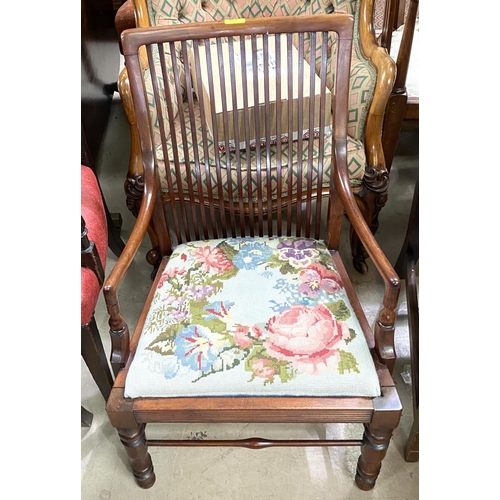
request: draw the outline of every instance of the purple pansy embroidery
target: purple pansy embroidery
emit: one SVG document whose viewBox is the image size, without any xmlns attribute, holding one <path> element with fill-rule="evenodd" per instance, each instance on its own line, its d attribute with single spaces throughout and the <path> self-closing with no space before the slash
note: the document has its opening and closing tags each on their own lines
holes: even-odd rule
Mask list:
<svg viewBox="0 0 500 500">
<path fill-rule="evenodd" d="M 320 254 L 316 247 L 315 243 L 313 241 L 305 240 L 285 240 L 276 245 L 279 252 L 279 258 L 282 260 L 287 260 L 289 264 L 295 267 L 303 267 L 312 263 Z"/>
</svg>

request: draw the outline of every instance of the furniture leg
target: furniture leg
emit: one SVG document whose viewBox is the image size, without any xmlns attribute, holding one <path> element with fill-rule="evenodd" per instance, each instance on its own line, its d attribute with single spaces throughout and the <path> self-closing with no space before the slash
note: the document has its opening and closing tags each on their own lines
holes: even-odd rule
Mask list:
<svg viewBox="0 0 500 500">
<path fill-rule="evenodd" d="M 410 358 L 412 389 L 413 411 L 413 422 L 410 434 L 405 445 L 404 457 L 407 462 L 417 462 L 419 458 L 419 321 L 418 298 L 415 267 L 419 254 L 419 182 L 417 178 L 414 192 L 407 230 L 401 252 L 396 262 L 395 269 L 401 277 L 406 280 L 406 292 L 410 341 Z"/>
<path fill-rule="evenodd" d="M 81 325 L 81 354 L 92 376 L 99 388 L 105 400 L 108 399 L 113 383 L 113 378 L 107 361 L 102 342 L 94 317 L 91 320 L 87 325 Z"/>
<path fill-rule="evenodd" d="M 93 419 L 93 414 L 87 410 L 82 406 L 81 407 L 81 426 L 84 427 L 91 427 L 91 426 Z"/>
<path fill-rule="evenodd" d="M 121 441 L 129 458 L 133 473 L 137 484 L 142 488 L 146 489 L 152 487 L 156 479 L 150 454 L 148 454 L 145 433 L 145 425 L 142 424 L 132 428 L 121 428 L 117 429 Z"/>
<path fill-rule="evenodd" d="M 373 401 L 377 406 L 374 411 L 374 415 L 370 424 L 366 424 L 360 456 L 358 462 L 355 480 L 358 487 L 362 490 L 366 491 L 370 490 L 374 487 L 382 466 L 382 460 L 386 455 L 392 434 L 399 422 L 402 411 L 402 407 L 396 394 L 396 389 L 393 387 L 382 389 L 387 393 Z"/>
<path fill-rule="evenodd" d="M 108 245 L 111 250 L 116 257 L 120 256 L 125 246 L 125 244 L 121 238 L 119 229 L 117 226 L 116 220 L 120 221 L 119 226 L 121 227 L 121 214 L 110 213 L 105 201 L 103 197 L 103 202 L 105 210 L 107 223 L 108 233 Z"/>
</svg>

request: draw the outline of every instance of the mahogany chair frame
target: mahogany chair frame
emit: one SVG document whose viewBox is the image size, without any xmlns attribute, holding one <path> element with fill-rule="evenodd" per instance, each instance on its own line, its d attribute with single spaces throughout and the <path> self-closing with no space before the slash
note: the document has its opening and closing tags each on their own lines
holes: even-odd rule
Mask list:
<svg viewBox="0 0 500 500">
<path fill-rule="evenodd" d="M 396 61 L 397 70 L 393 88 L 387 104 L 387 108 L 384 119 L 383 134 L 382 142 L 387 169 L 390 173 L 401 128 L 404 120 L 419 120 L 419 98 L 414 96 L 408 97 L 406 85 L 416 20 L 418 11 L 419 0 L 409 0 L 408 11 L 405 16 L 405 0 L 386 0 L 386 4 L 383 29 L 379 39 L 382 47 L 391 50 L 392 31 L 404 24 L 401 42 Z"/>
<path fill-rule="evenodd" d="M 379 224 L 378 216 L 380 211 L 387 202 L 389 183 L 389 170 L 386 166 L 382 142 L 383 120 L 396 72 L 394 62 L 387 53 L 377 43 L 372 20 L 375 0 L 360 0 L 359 5 L 360 10 L 358 27 L 361 50 L 377 73 L 377 78 L 370 107 L 366 119 L 364 140 L 367 166 L 361 187 L 354 197 L 373 234 L 378 230 Z M 127 207 L 136 218 L 144 192 L 144 177 L 142 163 L 140 142 L 127 68 L 125 67 L 119 75 L 117 85 L 129 123 L 131 142 L 131 150 L 128 173 L 125 183 L 125 191 Z M 115 20 L 115 27 L 119 35 L 125 30 L 133 26 L 142 28 L 151 27 L 148 9 L 146 0 L 127 0 L 118 10 Z M 366 260 L 369 256 L 354 228 L 351 226 L 351 249 L 354 267 L 362 274 L 367 272 Z M 154 267 L 153 276 L 161 259 L 158 249 L 158 237 L 152 224 L 148 230 L 152 248 L 146 255 L 146 260 Z"/>
<path fill-rule="evenodd" d="M 374 487 L 393 432 L 399 422 L 402 408 L 391 374 L 396 360 L 394 344 L 394 322 L 400 287 L 399 278 L 380 248 L 362 215 L 351 191 L 346 156 L 348 85 L 353 26 L 353 17 L 342 14 L 303 18 L 248 19 L 243 24 L 208 23 L 128 30 L 122 34 L 122 42 L 133 98 L 144 173 L 143 195 L 136 222 L 122 254 L 104 284 L 104 294 L 108 312 L 114 364 L 120 367 L 106 407 L 110 421 L 117 430 L 129 459 L 136 482 L 141 488 L 149 488 L 155 483 L 155 475 L 147 446 L 240 446 L 255 449 L 273 446 L 361 446 L 355 481 L 359 488 L 368 490 Z M 342 279 L 355 313 L 358 317 L 374 360 L 382 392 L 380 397 L 224 397 L 128 398 L 124 396 L 125 383 L 157 284 L 171 254 L 174 229 L 169 227 L 160 193 L 158 169 L 153 147 L 148 106 L 144 93 L 140 49 L 152 54 L 151 45 L 213 38 L 284 34 L 311 32 L 336 32 L 338 36 L 337 48 L 336 93 L 333 109 L 333 170 L 328 192 L 328 232 L 326 240 Z M 248 423 L 355 423 L 364 425 L 364 435 L 358 439 L 342 440 L 298 440 L 282 441 L 258 438 L 239 440 L 192 440 L 146 439 L 145 424 L 174 422 Z M 344 210 L 348 216 L 385 283 L 383 303 L 372 333 L 338 252 Z M 119 306 L 118 289 L 153 221 L 157 235 L 161 264 L 130 343 L 128 327 Z M 272 210 L 266 210 L 265 203 L 255 203 L 253 209 L 245 211 L 249 218 L 255 215 L 259 222 L 256 234 L 273 236 L 266 221 L 285 210 L 278 199 Z M 217 208 L 230 220 L 237 214 L 234 205 L 210 195 L 197 203 Z M 301 236 L 308 237 L 315 234 L 317 223 L 302 225 Z M 239 236 L 238 229 L 229 224 L 219 229 L 224 236 Z M 309 208 L 314 200 L 309 191 L 303 200 L 299 197 Z M 196 195 L 190 187 L 187 200 Z M 203 223 L 202 235 L 209 230 Z M 326 227 L 323 221 L 317 219 L 321 227 Z M 190 241 L 187 234 L 182 242 Z M 182 189 L 176 192 L 181 197 Z"/>
</svg>

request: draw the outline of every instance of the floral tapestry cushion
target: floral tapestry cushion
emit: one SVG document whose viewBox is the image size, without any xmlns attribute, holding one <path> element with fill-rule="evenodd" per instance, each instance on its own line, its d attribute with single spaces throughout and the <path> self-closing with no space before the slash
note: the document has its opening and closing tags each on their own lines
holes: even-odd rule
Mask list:
<svg viewBox="0 0 500 500">
<path fill-rule="evenodd" d="M 125 385 L 125 397 L 240 396 L 380 396 L 380 388 L 374 364 L 359 323 L 353 311 L 331 255 L 324 243 L 310 238 L 243 238 L 200 241 L 179 245 L 174 251 L 159 281 Z"/>
</svg>

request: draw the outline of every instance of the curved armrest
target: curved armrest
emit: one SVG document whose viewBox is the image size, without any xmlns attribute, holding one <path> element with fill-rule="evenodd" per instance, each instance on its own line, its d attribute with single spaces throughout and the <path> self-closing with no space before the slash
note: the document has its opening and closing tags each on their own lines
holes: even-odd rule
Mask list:
<svg viewBox="0 0 500 500">
<path fill-rule="evenodd" d="M 334 183 L 353 228 L 357 233 L 367 252 L 383 279 L 385 286 L 383 301 L 383 307 L 379 314 L 374 330 L 376 350 L 381 359 L 388 367 L 391 374 L 394 368 L 396 357 L 394 342 L 394 334 L 396 315 L 395 310 L 397 306 L 401 286 L 399 277 L 378 244 L 362 215 L 352 193 L 347 166 L 347 145 L 345 139 L 343 143 L 336 140 L 335 153 L 336 166 L 334 176 Z"/>
<path fill-rule="evenodd" d="M 345 209 L 353 228 L 359 236 L 365 248 L 383 279 L 386 287 L 384 298 L 384 307 L 391 309 L 395 309 L 397 305 L 400 287 L 400 281 L 398 275 L 383 252 L 362 215 L 352 193 L 346 159 L 347 155 L 347 147 L 346 144 L 335 149 L 336 154 L 335 157 L 337 167 L 335 170 L 334 182 Z"/>
<path fill-rule="evenodd" d="M 115 265 L 105 282 L 103 288 L 104 296 L 108 312 L 111 316 L 110 323 L 111 328 L 115 329 L 111 323 L 113 317 L 120 315 L 117 296 L 118 288 L 125 274 L 133 260 L 146 233 L 152 218 L 153 209 L 158 190 L 157 183 L 155 182 L 152 189 L 148 189 L 146 184 L 144 194 L 137 219 L 130 236 L 121 255 Z"/>
</svg>

